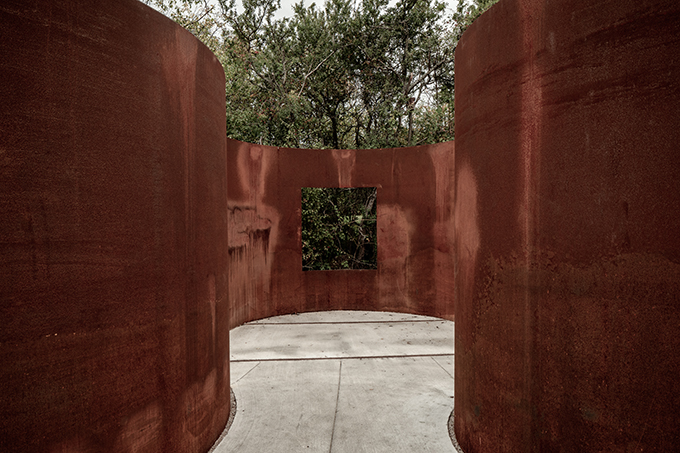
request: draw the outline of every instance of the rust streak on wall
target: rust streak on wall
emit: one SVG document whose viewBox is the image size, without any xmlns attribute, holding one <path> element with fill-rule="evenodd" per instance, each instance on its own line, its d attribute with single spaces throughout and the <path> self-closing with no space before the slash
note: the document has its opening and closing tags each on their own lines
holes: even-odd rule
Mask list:
<svg viewBox="0 0 680 453">
<path fill-rule="evenodd" d="M 226 153 L 223 68 L 208 49 L 174 23 L 136 0 L 93 2 L 74 0 L 7 1 L 0 4 L 0 355 L 0 449 L 4 452 L 128 452 L 206 452 L 225 426 L 229 413 L 229 394 Z"/>
<path fill-rule="evenodd" d="M 281 314 L 310 311 L 346 309 L 385 310 L 430 315 L 453 319 L 453 230 L 452 217 L 454 148 L 452 142 L 411 148 L 368 150 L 311 150 L 268 147 L 228 140 L 230 228 L 230 274 L 232 327 L 254 319 Z M 374 270 L 303 271 L 301 259 L 301 187 L 377 187 L 378 245 L 378 269 Z"/>
<path fill-rule="evenodd" d="M 680 373 L 680 221 L 680 127 L 680 3 L 673 1 L 502 0 L 479 18 L 465 33 L 456 52 L 456 182 L 455 225 L 456 251 L 455 432 L 465 453 L 498 452 L 674 451 L 680 443 L 680 391 L 677 377 Z"/>
</svg>

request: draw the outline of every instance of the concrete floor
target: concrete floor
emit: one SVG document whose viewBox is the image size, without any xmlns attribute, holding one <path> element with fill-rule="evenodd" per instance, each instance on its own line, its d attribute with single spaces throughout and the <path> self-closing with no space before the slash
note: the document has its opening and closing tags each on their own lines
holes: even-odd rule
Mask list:
<svg viewBox="0 0 680 453">
<path fill-rule="evenodd" d="M 455 452 L 447 431 L 447 421 L 453 407 L 453 322 L 429 317 L 391 313 L 348 311 L 334 311 L 282 316 L 251 322 L 230 331 L 231 369 L 232 387 L 237 399 L 237 411 L 229 433 L 216 444 L 213 451 L 218 453 L 309 452 L 337 453 L 386 452 L 427 452 L 438 453 Z"/>
</svg>

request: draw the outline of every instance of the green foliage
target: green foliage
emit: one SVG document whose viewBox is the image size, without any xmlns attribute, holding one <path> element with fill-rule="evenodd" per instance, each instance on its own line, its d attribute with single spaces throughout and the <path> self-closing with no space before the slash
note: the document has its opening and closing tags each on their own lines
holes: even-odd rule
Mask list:
<svg viewBox="0 0 680 453">
<path fill-rule="evenodd" d="M 327 0 L 324 6 L 297 4 L 292 19 L 275 19 L 274 14 L 280 6 L 279 0 L 243 0 L 243 9 L 238 12 L 232 0 L 144 0 L 187 29 L 208 46 L 222 63 L 226 77 L 226 96 L 227 136 L 247 142 L 301 148 L 382 148 L 434 143 L 452 140 L 454 135 L 454 49 L 465 30 L 479 15 L 499 0 L 473 0 L 471 4 L 459 0 L 456 11 L 448 17 L 440 0 L 398 0 L 390 6 L 388 0 Z M 356 269 L 376 267 L 376 189 L 334 189 L 304 188 L 302 192 L 303 269 Z"/>
<path fill-rule="evenodd" d="M 304 270 L 357 269 L 373 269 L 377 268 L 376 188 L 302 188 L 301 196 L 302 212 L 302 262 Z"/>
<path fill-rule="evenodd" d="M 218 4 L 205 0 L 145 0 L 189 30 L 210 47 L 224 65 L 226 77 L 227 135 L 240 140 L 270 145 L 304 148 L 385 148 L 438 142 L 453 139 L 453 54 L 456 43 L 444 5 L 438 0 L 398 0 L 391 7 L 387 0 L 327 0 L 324 6 L 297 4 L 292 18 L 276 19 L 274 15 L 280 0 L 243 0 L 243 9 L 236 9 L 234 0 L 218 0 Z"/>
<path fill-rule="evenodd" d="M 220 13 L 220 7 L 211 3 L 206 0 L 144 0 L 145 3 L 155 8 L 189 31 L 214 52 L 218 49 L 221 43 L 220 31 L 224 26 L 224 18 Z"/>
<path fill-rule="evenodd" d="M 465 29 L 497 0 L 475 0 L 470 4 L 460 0 L 456 11 L 448 17 L 443 3 L 438 0 L 398 0 L 390 6 L 388 0 L 327 0 L 323 8 L 298 2 L 292 19 L 275 19 L 274 14 L 279 7 L 279 0 L 242 0 L 243 8 L 238 12 L 233 0 L 144 0 L 191 32 L 208 46 L 222 63 L 226 77 L 227 136 L 252 143 L 299 148 L 385 148 L 441 142 L 454 139 L 454 87 L 453 66 L 454 50 Z M 333 189 L 303 188 L 302 193 L 302 249 L 304 270 L 376 268 L 376 188 Z"/>
<path fill-rule="evenodd" d="M 456 41 L 459 40 L 464 32 L 474 21 L 478 17 L 484 12 L 500 0 L 473 0 L 470 4 L 464 0 L 459 0 L 456 11 L 454 12 L 453 17 L 454 26 L 453 28 Z"/>
<path fill-rule="evenodd" d="M 234 0 L 144 0 L 192 32 L 212 50 L 223 64 L 226 76 L 227 135 L 240 140 L 268 145 L 304 148 L 382 148 L 434 143 L 454 139 L 454 85 L 453 68 L 454 50 L 464 30 L 483 12 L 499 0 L 459 0 L 456 10 L 448 17 L 443 3 L 438 0 L 398 0 L 390 6 L 387 0 L 327 0 L 322 9 L 313 3 L 307 7 L 301 2 L 295 6 L 294 17 L 278 20 L 274 16 L 280 5 L 280 0 L 243 0 L 242 10 L 236 9 Z"/>
</svg>

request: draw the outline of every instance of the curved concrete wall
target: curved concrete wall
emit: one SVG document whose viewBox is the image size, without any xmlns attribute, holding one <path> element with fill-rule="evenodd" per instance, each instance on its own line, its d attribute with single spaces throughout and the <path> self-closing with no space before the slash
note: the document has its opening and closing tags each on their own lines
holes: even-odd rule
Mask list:
<svg viewBox="0 0 680 453">
<path fill-rule="evenodd" d="M 174 23 L 135 0 L 96 2 L 81 0 L 9 1 L 0 4 L 0 355 L 0 449 L 4 452 L 108 452 L 112 451 L 179 452 L 206 451 L 221 432 L 229 415 L 227 224 L 224 71 L 209 50 Z"/>
<path fill-rule="evenodd" d="M 455 432 L 464 452 L 628 452 L 675 451 L 680 443 L 680 391 L 678 377 L 680 373 L 680 149 L 680 5 L 677 1 L 501 0 L 467 30 L 456 53 L 456 295 Z"/>
<path fill-rule="evenodd" d="M 232 326 L 263 317 L 307 311 L 351 309 L 405 312 L 453 319 L 453 237 L 452 233 L 453 167 L 454 149 L 453 142 L 410 148 L 367 150 L 311 150 L 268 147 L 228 140 L 230 290 Z M 303 271 L 301 253 L 301 187 L 377 187 L 378 268 L 374 270 Z"/>
</svg>

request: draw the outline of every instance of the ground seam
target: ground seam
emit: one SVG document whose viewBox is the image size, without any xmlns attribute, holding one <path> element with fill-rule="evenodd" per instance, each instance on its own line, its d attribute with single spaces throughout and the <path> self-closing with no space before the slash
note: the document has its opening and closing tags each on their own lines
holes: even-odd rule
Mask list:
<svg viewBox="0 0 680 453">
<path fill-rule="evenodd" d="M 252 326 L 269 325 L 267 326 L 276 325 L 319 325 L 338 324 L 336 325 L 345 324 L 384 324 L 407 323 L 433 323 L 448 322 L 447 320 L 441 319 L 434 319 L 430 320 L 405 320 L 383 321 L 324 321 L 292 322 L 255 322 L 244 324 L 243 325 Z"/>
<path fill-rule="evenodd" d="M 339 404 L 339 398 L 341 383 L 342 361 L 340 359 L 339 373 L 338 382 L 338 386 L 336 398 L 336 405 L 333 423 L 331 436 L 329 449 L 329 453 L 332 453 L 334 435 L 337 417 Z"/>
<path fill-rule="evenodd" d="M 449 353 L 429 354 L 425 353 L 423 354 L 401 355 L 369 356 L 331 357 L 300 358 L 269 358 L 247 359 L 233 359 L 229 362 L 233 363 L 262 362 L 298 361 L 338 360 L 351 360 L 372 359 L 395 358 L 409 358 L 432 357 L 444 357 L 453 356 L 454 354 Z"/>
<path fill-rule="evenodd" d="M 453 379 L 454 379 L 451 373 L 438 362 L 434 357 L 435 356 L 431 356 L 432 360 L 441 368 Z"/>
<path fill-rule="evenodd" d="M 232 386 L 234 385 L 244 378 L 252 371 L 261 363 L 261 361 L 257 361 L 258 363 L 249 370 L 242 376 L 237 380 L 231 384 Z M 232 361 L 230 362 L 234 362 L 236 361 Z M 250 360 L 249 362 L 251 362 Z"/>
</svg>

